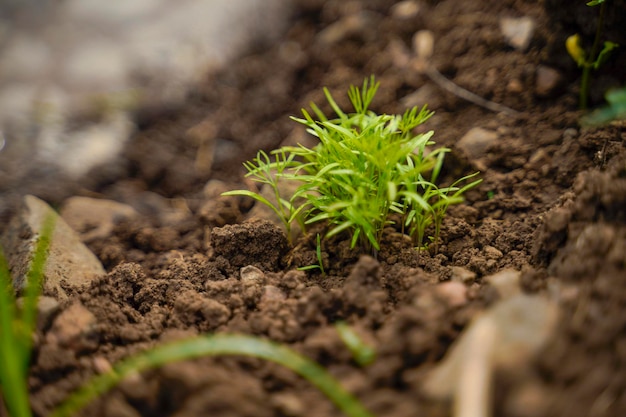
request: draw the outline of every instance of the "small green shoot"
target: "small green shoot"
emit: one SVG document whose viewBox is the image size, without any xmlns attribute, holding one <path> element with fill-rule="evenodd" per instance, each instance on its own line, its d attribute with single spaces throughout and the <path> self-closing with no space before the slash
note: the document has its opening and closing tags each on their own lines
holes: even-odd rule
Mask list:
<svg viewBox="0 0 626 417">
<path fill-rule="evenodd" d="M 368 109 L 380 85 L 372 78 L 365 80 L 361 88 L 350 86 L 348 96 L 356 112 L 346 114 L 338 105 L 327 88 L 323 88 L 326 98 L 337 117 L 329 120 L 314 103 L 310 105 L 317 120 L 306 110 L 302 110 L 303 118 L 292 117 L 293 120 L 306 126 L 308 132 L 320 140 L 313 149 L 304 146 L 284 147 L 271 153 L 277 156 L 273 163 L 268 157 L 254 159 L 256 163 L 246 163 L 247 175 L 274 188 L 275 194 L 279 195 L 278 180 L 298 181 L 299 186 L 294 196 L 277 207 L 259 194 L 246 190 L 231 191 L 224 194 L 249 196 L 270 207 L 281 216 L 288 232 L 294 220 L 306 225 L 325 221 L 329 226 L 326 239 L 347 231 L 351 236 L 351 248 L 357 246 L 376 255 L 380 247 L 383 229 L 393 223 L 391 217 L 394 213 L 402 216 L 406 227 L 420 247 L 430 224 L 436 225 L 436 239 L 448 206 L 462 202 L 464 192 L 480 183 L 480 179 L 462 187 L 460 183 L 478 174 L 463 177 L 448 187 L 440 188 L 436 184 L 447 148 L 430 149 L 432 132 L 414 134 L 414 129 L 429 119 L 434 114 L 425 107 L 413 107 L 401 115 L 379 115 Z"/>
<path fill-rule="evenodd" d="M 318 262 L 317 264 L 309 265 L 297 268 L 298 270 L 305 271 L 310 270 L 319 269 L 323 276 L 325 274 L 325 270 L 323 264 L 322 251 L 320 234 L 318 233 L 316 236 L 316 257 Z"/>
<path fill-rule="evenodd" d="M 87 404 L 116 385 L 129 375 L 178 361 L 208 356 L 227 355 L 244 355 L 263 359 L 277 363 L 290 369 L 306 379 L 319 389 L 345 414 L 350 417 L 373 417 L 359 401 L 341 387 L 339 383 L 321 366 L 284 346 L 252 336 L 238 335 L 216 335 L 214 336 L 202 336 L 161 346 L 122 361 L 109 372 L 95 377 L 68 398 L 56 410 L 51 413 L 49 417 L 70 417 Z"/>
<path fill-rule="evenodd" d="M 593 0 L 585 3 L 591 7 L 600 5 L 600 10 L 594 41 L 588 55 L 581 45 L 581 39 L 579 34 L 574 34 L 567 38 L 566 43 L 566 49 L 572 58 L 582 70 L 580 93 L 579 104 L 581 109 L 587 109 L 590 84 L 591 70 L 596 70 L 607 61 L 612 51 L 620 45 L 610 41 L 605 41 L 601 50 L 600 43 L 606 10 L 606 4 L 607 0 Z"/>
<path fill-rule="evenodd" d="M 289 200 L 284 199 L 280 192 L 278 181 L 282 178 L 286 176 L 286 171 L 299 165 L 293 160 L 295 155 L 288 155 L 283 151 L 273 152 L 274 159 L 273 163 L 267 153 L 261 150 L 257 153 L 257 157 L 251 162 L 250 161 L 243 163 L 248 172 L 246 176 L 251 177 L 255 181 L 269 186 L 273 192 L 273 202 L 261 194 L 247 190 L 241 190 L 226 192 L 221 195 L 232 195 L 248 196 L 260 202 L 273 210 L 279 218 L 285 228 L 288 239 L 291 239 L 291 226 L 294 221 L 301 222 L 300 213 L 305 206 L 300 205 L 298 208 L 296 203 L 299 196 L 298 192 L 294 193 Z M 301 224 L 302 229 L 304 230 L 304 224 Z"/>
<path fill-rule="evenodd" d="M 44 219 L 40 235 L 35 247 L 24 290 L 24 302 L 21 309 L 17 306 L 15 291 L 7 262 L 0 248 L 0 381 L 1 395 L 10 417 L 31 417 L 32 415 L 28 398 L 29 394 L 28 385 L 28 373 L 34 333 L 36 322 L 37 304 L 42 285 L 43 273 L 56 217 L 51 216 Z"/>
</svg>

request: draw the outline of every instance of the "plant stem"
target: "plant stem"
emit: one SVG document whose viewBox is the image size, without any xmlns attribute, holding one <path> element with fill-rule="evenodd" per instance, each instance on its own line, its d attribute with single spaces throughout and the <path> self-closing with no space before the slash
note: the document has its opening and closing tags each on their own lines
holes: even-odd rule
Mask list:
<svg viewBox="0 0 626 417">
<path fill-rule="evenodd" d="M 589 89 L 589 85 L 591 70 L 600 46 L 600 42 L 606 7 L 606 2 L 603 2 L 600 6 L 600 10 L 594 41 L 587 62 L 583 65 L 583 69 L 581 81 L 580 100 L 580 108 L 583 110 L 587 109 L 588 105 Z"/>
</svg>

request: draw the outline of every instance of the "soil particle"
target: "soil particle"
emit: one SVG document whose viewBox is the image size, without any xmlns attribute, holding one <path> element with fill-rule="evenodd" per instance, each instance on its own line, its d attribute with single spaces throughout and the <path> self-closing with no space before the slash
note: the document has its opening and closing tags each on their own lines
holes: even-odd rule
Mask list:
<svg viewBox="0 0 626 417">
<path fill-rule="evenodd" d="M 286 236 L 279 228 L 269 221 L 260 220 L 236 225 L 229 225 L 219 228 L 214 228 L 211 233 L 211 245 L 214 257 L 222 257 L 229 261 L 232 268 L 239 268 L 249 265 L 253 265 L 265 271 L 275 271 L 279 268 L 280 263 L 288 248 Z"/>
</svg>

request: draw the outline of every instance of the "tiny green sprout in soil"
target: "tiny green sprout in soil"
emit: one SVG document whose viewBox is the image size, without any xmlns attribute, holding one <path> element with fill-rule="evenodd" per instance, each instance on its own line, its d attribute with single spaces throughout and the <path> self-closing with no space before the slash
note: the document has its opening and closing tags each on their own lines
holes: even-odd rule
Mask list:
<svg viewBox="0 0 626 417">
<path fill-rule="evenodd" d="M 576 63 L 582 70 L 579 103 L 581 109 L 587 109 L 590 86 L 591 70 L 597 70 L 608 60 L 613 50 L 620 45 L 610 41 L 604 41 L 602 48 L 600 48 L 600 44 L 608 0 L 593 0 L 586 3 L 590 7 L 600 6 L 599 16 L 596 26 L 596 33 L 591 47 L 587 52 L 581 45 L 581 38 L 579 34 L 575 34 L 568 37 L 566 41 L 566 48 L 569 54 Z"/>
<path fill-rule="evenodd" d="M 432 148 L 433 130 L 426 133 L 414 133 L 415 128 L 428 120 L 434 114 L 425 107 L 408 109 L 401 115 L 378 114 L 368 109 L 380 85 L 373 76 L 364 81 L 361 88 L 351 86 L 347 94 L 354 108 L 354 113 L 346 113 L 338 105 L 328 89 L 324 88 L 325 96 L 337 117 L 327 118 L 317 105 L 311 103 L 312 114 L 303 108 L 303 118 L 292 117 L 293 120 L 306 126 L 308 132 L 319 139 L 319 143 L 311 149 L 303 145 L 286 146 L 271 152 L 272 158 L 261 150 L 253 161 L 244 163 L 248 177 L 271 188 L 275 197 L 273 201 L 256 192 L 248 190 L 235 190 L 222 194 L 248 196 L 268 206 L 280 217 L 289 237 L 292 224 L 296 221 L 304 231 L 306 226 L 319 222 L 326 222 L 328 226 L 325 239 L 343 233 L 350 233 L 351 248 L 358 247 L 375 255 L 380 248 L 383 228 L 394 223 L 391 216 L 400 216 L 402 222 L 400 228 L 411 236 L 418 249 L 424 247 L 429 239 L 437 248 L 442 222 L 449 206 L 463 202 L 465 192 L 483 181 L 475 178 L 478 172 L 462 177 L 444 188 L 437 184 L 448 148 Z M 294 181 L 299 185 L 292 195 L 286 199 L 280 192 L 282 181 Z M 426 236 L 427 230 L 434 230 L 434 236 Z"/>
</svg>

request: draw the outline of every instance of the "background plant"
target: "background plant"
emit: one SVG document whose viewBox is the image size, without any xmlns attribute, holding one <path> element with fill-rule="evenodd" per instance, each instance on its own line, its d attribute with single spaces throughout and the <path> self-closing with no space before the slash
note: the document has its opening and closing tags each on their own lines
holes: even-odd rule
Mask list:
<svg viewBox="0 0 626 417">
<path fill-rule="evenodd" d="M 594 40 L 588 55 L 585 50 L 581 45 L 581 39 L 579 34 L 575 34 L 569 37 L 566 41 L 566 48 L 568 52 L 573 59 L 582 70 L 580 93 L 579 103 L 581 109 L 586 109 L 588 105 L 589 87 L 590 78 L 592 69 L 596 70 L 607 61 L 611 52 L 619 45 L 610 41 L 605 41 L 601 50 L 600 44 L 606 11 L 606 4 L 607 0 L 593 0 L 586 3 L 589 7 L 600 6 L 600 10 Z"/>
<path fill-rule="evenodd" d="M 433 115 L 425 106 L 420 109 L 413 107 L 401 115 L 378 115 L 368 109 L 380 85 L 372 78 L 365 80 L 361 88 L 350 86 L 348 96 L 356 112 L 347 114 L 339 107 L 327 88 L 323 88 L 325 97 L 337 117 L 330 119 L 312 102 L 311 108 L 317 120 L 306 110 L 302 110 L 303 118 L 291 118 L 307 127 L 307 131 L 319 139 L 319 143 L 310 149 L 302 145 L 294 147 L 283 147 L 273 152 L 277 159 L 273 162 L 266 158 L 256 158 L 253 163 L 245 163 L 250 178 L 277 188 L 279 181 L 267 182 L 267 174 L 259 179 L 258 172 L 269 173 L 274 179 L 295 180 L 301 184 L 291 199 L 274 204 L 248 190 L 229 191 L 224 195 L 246 195 L 268 205 L 281 216 L 285 226 L 295 220 L 305 225 L 325 221 L 329 224 L 328 238 L 345 231 L 351 233 L 351 247 L 358 245 L 374 254 L 379 250 L 383 229 L 392 222 L 391 218 L 393 213 L 401 215 L 407 229 L 421 247 L 425 232 L 430 224 L 435 224 L 436 238 L 448 205 L 461 203 L 464 192 L 478 184 L 479 180 L 461 187 L 458 186 L 472 176 L 462 178 L 449 187 L 440 188 L 436 184 L 447 148 L 431 149 L 433 131 L 414 134 L 414 129 Z M 305 200 L 296 206 L 297 199 Z M 281 212 L 281 205 L 289 209 Z"/>
<path fill-rule="evenodd" d="M 610 90 L 604 95 L 608 105 L 601 108 L 597 109 L 581 118 L 581 125 L 586 126 L 600 126 L 608 123 L 614 120 L 622 119 L 626 119 L 626 87 L 622 87 L 622 88 Z"/>
</svg>

